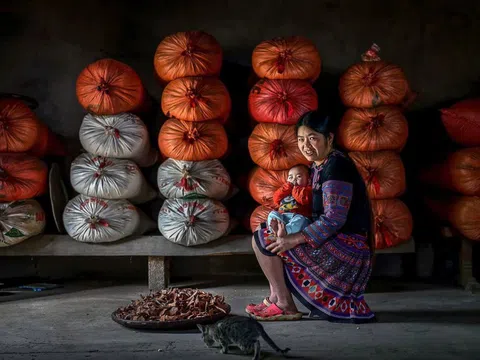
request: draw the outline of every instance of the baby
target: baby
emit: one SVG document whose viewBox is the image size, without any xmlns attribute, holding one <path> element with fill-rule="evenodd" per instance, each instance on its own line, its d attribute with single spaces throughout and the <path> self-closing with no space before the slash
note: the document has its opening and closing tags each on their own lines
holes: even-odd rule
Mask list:
<svg viewBox="0 0 480 360">
<path fill-rule="evenodd" d="M 268 216 L 267 221 L 268 227 L 279 236 L 287 235 L 278 232 L 278 222 L 285 223 L 285 230 L 287 234 L 298 233 L 311 223 L 310 218 L 312 211 L 312 188 L 310 184 L 309 169 L 306 165 L 296 165 L 290 169 L 286 183 L 281 186 L 273 195 L 273 200 L 276 207 L 278 207 L 278 211 L 271 211 Z"/>
</svg>

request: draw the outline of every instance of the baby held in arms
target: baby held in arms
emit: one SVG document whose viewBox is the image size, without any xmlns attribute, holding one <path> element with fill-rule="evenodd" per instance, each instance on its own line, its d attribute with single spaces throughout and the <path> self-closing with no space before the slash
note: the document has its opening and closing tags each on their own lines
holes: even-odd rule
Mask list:
<svg viewBox="0 0 480 360">
<path fill-rule="evenodd" d="M 274 203 L 278 210 L 270 212 L 267 219 L 267 223 L 270 230 L 274 232 L 279 236 L 283 236 L 299 232 L 312 223 L 310 219 L 312 210 L 312 188 L 310 183 L 309 168 L 304 165 L 296 165 L 289 170 L 287 181 L 274 193 L 273 198 Z M 279 226 L 279 222 L 285 225 L 286 226 Z"/>
</svg>

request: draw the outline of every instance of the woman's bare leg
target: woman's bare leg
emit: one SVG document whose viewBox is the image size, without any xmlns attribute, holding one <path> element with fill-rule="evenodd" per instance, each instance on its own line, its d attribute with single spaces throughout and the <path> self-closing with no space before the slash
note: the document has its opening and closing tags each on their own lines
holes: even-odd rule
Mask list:
<svg viewBox="0 0 480 360">
<path fill-rule="evenodd" d="M 260 266 L 270 284 L 270 289 L 271 293 L 269 298 L 271 302 L 275 303 L 280 309 L 287 311 L 296 312 L 298 311 L 285 281 L 283 268 L 284 266 L 283 261 L 277 256 L 266 256 L 261 253 L 256 244 L 255 239 L 252 239 L 252 246 Z"/>
</svg>

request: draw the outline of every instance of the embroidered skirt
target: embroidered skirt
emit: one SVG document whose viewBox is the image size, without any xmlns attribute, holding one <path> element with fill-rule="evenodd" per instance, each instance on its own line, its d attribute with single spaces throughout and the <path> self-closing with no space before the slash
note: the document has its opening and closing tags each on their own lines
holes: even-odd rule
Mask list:
<svg viewBox="0 0 480 360">
<path fill-rule="evenodd" d="M 303 244 L 285 252 L 279 254 L 285 264 L 284 268 L 285 272 L 286 282 L 294 296 L 310 310 L 311 316 L 317 316 L 333 322 L 362 323 L 375 321 L 375 316 L 368 306 L 363 297 L 372 269 L 371 256 L 366 236 L 337 234 L 334 238 L 329 239 L 320 248 L 314 248 L 307 244 Z M 254 233 L 256 243 L 261 252 L 267 256 L 278 256 L 265 249 L 267 245 L 273 241 L 275 237 L 268 229 L 262 228 Z"/>
</svg>

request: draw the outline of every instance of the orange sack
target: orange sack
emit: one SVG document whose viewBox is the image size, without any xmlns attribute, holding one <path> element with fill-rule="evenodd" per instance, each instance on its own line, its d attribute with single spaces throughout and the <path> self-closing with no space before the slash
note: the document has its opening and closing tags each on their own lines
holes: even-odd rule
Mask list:
<svg viewBox="0 0 480 360">
<path fill-rule="evenodd" d="M 375 232 L 375 245 L 376 249 L 382 249 L 396 246 L 409 240 L 411 236 L 413 228 L 413 221 L 411 213 L 407 206 L 400 199 L 390 199 L 386 200 L 372 200 L 372 209 L 374 218 Z"/>
<path fill-rule="evenodd" d="M 474 146 L 480 146 L 480 98 L 475 98 L 461 101 L 446 109 L 441 109 L 441 118 L 447 132 L 452 140 L 461 145 L 469 147 Z"/>
<path fill-rule="evenodd" d="M 253 119 L 259 122 L 278 123 L 278 124 L 291 125 L 295 124 L 302 115 L 309 111 L 318 109 L 318 100 L 316 92 L 308 82 L 303 80 L 274 80 L 262 79 L 255 84 L 251 89 L 248 101 L 249 112 Z"/>
<path fill-rule="evenodd" d="M 252 232 L 254 232 L 257 227 L 262 223 L 267 221 L 268 214 L 275 209 L 268 207 L 260 205 L 254 210 L 250 217 L 250 227 Z"/>
<path fill-rule="evenodd" d="M 80 74 L 77 79 L 76 86 L 76 92 L 77 98 L 81 106 L 87 111 L 97 115 L 112 115 L 127 112 L 136 112 L 142 109 L 146 100 L 147 95 L 140 78 L 136 72 L 129 66 L 121 62 L 111 59 L 102 59 L 88 65 Z"/>
<path fill-rule="evenodd" d="M 409 94 L 409 87 L 408 82 L 403 71 L 399 66 L 381 61 L 365 61 L 350 66 L 340 78 L 339 87 L 340 97 L 344 105 L 348 107 L 365 108 L 370 108 L 382 105 L 398 105 L 402 104 Z"/>
<path fill-rule="evenodd" d="M 231 107 L 231 99 L 228 91 L 224 84 L 217 78 L 209 77 L 187 77 L 174 80 L 167 85 L 164 90 L 162 95 L 161 104 L 162 110 L 166 116 L 188 121 L 200 121 L 217 120 L 224 124 L 230 113 Z"/>
<path fill-rule="evenodd" d="M 480 196 L 480 147 L 468 148 L 459 150 L 449 155 L 444 164 L 436 164 L 424 171 L 421 175 L 421 179 L 423 182 L 456 192 L 465 195 L 476 196 Z"/>
<path fill-rule="evenodd" d="M 448 196 L 438 199 L 426 198 L 427 206 L 431 209 L 434 214 L 444 221 L 447 221 L 464 236 L 469 239 L 475 241 L 480 241 L 480 197 L 476 196 Z"/>
<path fill-rule="evenodd" d="M 158 46 L 154 58 L 154 65 L 156 73 L 163 82 L 167 83 L 178 78 L 193 76 L 215 76 L 219 75 L 222 66 L 223 54 L 221 46 L 213 36 L 207 33 L 200 31 L 188 31 L 186 32 L 181 32 L 165 37 Z"/>
<path fill-rule="evenodd" d="M 315 45 L 309 40 L 303 37 L 297 36 L 291 36 L 293 37 L 277 38 L 268 41 L 264 41 L 257 45 L 252 54 L 252 65 L 255 72 L 259 78 L 276 79 L 296 79 L 314 81 L 319 77 L 321 70 L 321 57 Z"/>
<path fill-rule="evenodd" d="M 406 144 L 408 136 L 408 123 L 401 111 L 397 107 L 389 106 L 384 106 L 372 109 L 348 109 L 343 116 L 338 129 L 337 140 L 340 146 L 350 151 L 359 151 L 363 152 L 368 151 L 391 150 L 400 152 Z"/>
<path fill-rule="evenodd" d="M 273 196 L 274 192 L 287 180 L 288 174 L 288 170 L 276 171 L 263 169 L 259 167 L 253 169 L 249 175 L 249 191 L 253 199 L 259 204 L 270 207 L 274 207 Z"/>
<path fill-rule="evenodd" d="M 50 131 L 48 127 L 39 120 L 34 112 L 21 100 L 12 98 L 0 99 L 0 152 L 29 152 L 36 156 L 41 157 L 46 155 L 61 156 L 66 156 L 66 151 L 64 146 L 54 134 Z"/>
<path fill-rule="evenodd" d="M 267 170 L 288 170 L 293 166 L 299 164 L 309 165 L 310 164 L 301 153 L 297 144 L 297 137 L 295 131 L 295 126 L 291 125 L 290 126 L 284 125 L 262 123 L 256 125 L 248 140 L 248 146 L 251 157 L 254 163 Z"/>
<path fill-rule="evenodd" d="M 399 155 L 392 151 L 380 151 L 376 152 L 352 152 L 348 154 L 352 159 L 365 182 L 370 199 L 386 199 L 398 197 L 404 193 L 406 189 L 406 184 L 405 169 L 402 161 Z"/>
<path fill-rule="evenodd" d="M 27 199 L 33 198 L 46 193 L 47 183 L 47 177 L 48 169 L 46 164 L 42 161 L 34 156 L 22 153 L 0 153 L 0 202 L 4 202 Z"/>
<path fill-rule="evenodd" d="M 194 122 L 184 121 L 176 119 L 168 119 L 162 126 L 159 133 L 158 140 L 160 151 L 165 158 L 172 158 L 176 160 L 197 161 L 218 159 L 226 154 L 228 147 L 228 139 L 223 126 L 215 121 Z"/>
</svg>

